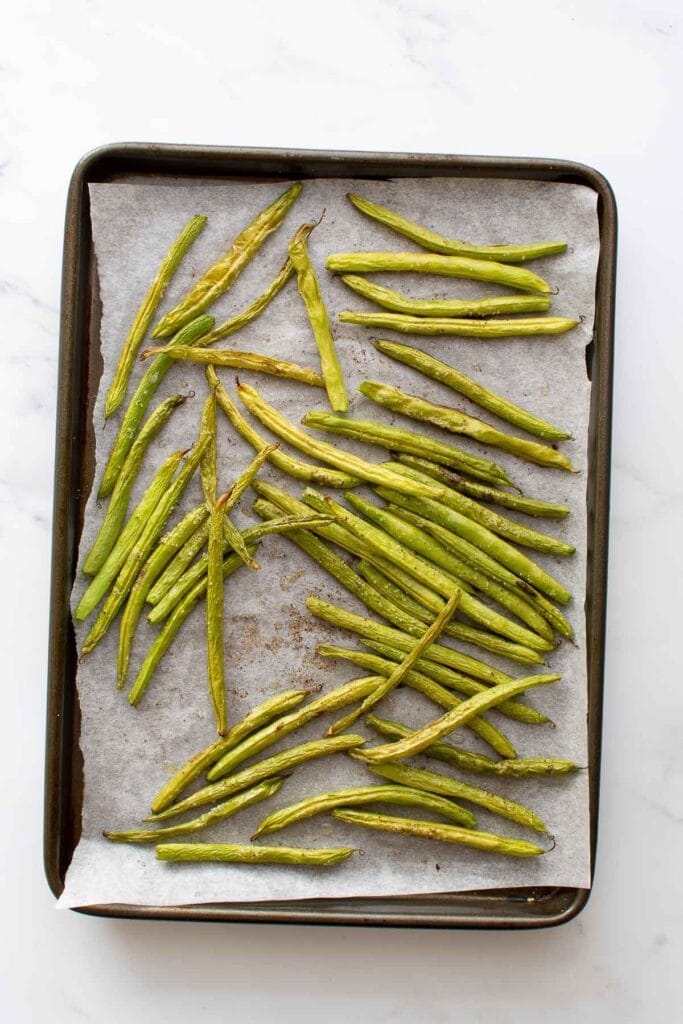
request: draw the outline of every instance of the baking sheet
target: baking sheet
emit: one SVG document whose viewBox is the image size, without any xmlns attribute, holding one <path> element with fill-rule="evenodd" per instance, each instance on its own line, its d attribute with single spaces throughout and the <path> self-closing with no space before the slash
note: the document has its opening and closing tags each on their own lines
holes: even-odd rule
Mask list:
<svg viewBox="0 0 683 1024">
<path fill-rule="evenodd" d="M 537 558 L 580 597 L 569 607 L 578 647 L 565 644 L 548 660 L 564 681 L 528 698 L 557 722 L 557 728 L 523 726 L 490 713 L 523 754 L 561 754 L 586 765 L 586 692 L 584 643 L 586 434 L 589 392 L 583 349 L 591 338 L 598 239 L 595 194 L 585 187 L 556 183 L 435 179 L 374 183 L 337 180 L 311 180 L 284 225 L 213 310 L 219 323 L 247 305 L 273 277 L 282 262 L 287 239 L 300 222 L 326 214 L 309 244 L 332 319 L 352 401 L 352 414 L 411 426 L 353 392 L 362 378 L 384 379 L 435 400 L 477 411 L 447 389 L 378 355 L 369 343 L 371 331 L 334 322 L 340 308 L 372 308 L 323 270 L 326 253 L 346 249 L 415 248 L 358 213 L 344 200 L 345 191 L 356 191 L 438 229 L 453 223 L 452 234 L 487 243 L 559 237 L 570 240 L 571 252 L 533 265 L 560 289 L 552 313 L 584 316 L 580 329 L 558 338 L 490 342 L 422 338 L 414 342 L 543 416 L 570 428 L 576 440 L 562 446 L 582 472 L 576 476 L 529 466 L 501 453 L 489 452 L 527 493 L 569 503 L 576 513 L 563 523 L 535 524 L 575 543 L 578 553 L 571 560 Z M 468 779 L 532 806 L 544 818 L 558 845 L 545 857 L 524 862 L 346 827 L 320 816 L 268 838 L 283 845 L 357 845 L 365 854 L 331 869 L 158 864 L 152 848 L 113 846 L 99 837 L 103 828 L 127 828 L 144 816 L 153 793 L 178 766 L 213 739 L 212 715 L 206 692 L 203 608 L 196 609 L 158 671 L 139 710 L 134 711 L 114 688 L 116 628 L 80 666 L 78 677 L 84 769 L 83 830 L 59 905 L 80 906 L 107 902 L 164 905 L 222 901 L 398 894 L 537 885 L 589 886 L 588 786 L 585 772 L 566 779 L 528 781 Z M 99 477 L 120 417 L 103 426 L 102 400 L 131 318 L 171 239 L 194 212 L 207 212 L 210 223 L 189 254 L 167 294 L 161 311 L 171 307 L 244 224 L 285 186 L 239 182 L 223 185 L 91 185 L 91 205 L 103 311 L 101 337 L 105 381 L 94 412 Z M 314 648 L 322 641 L 357 647 L 355 639 L 311 618 L 304 606 L 309 592 L 362 612 L 362 607 L 284 538 L 271 537 L 261 547 L 259 573 L 240 570 L 226 590 L 226 661 L 232 721 L 266 696 L 292 686 L 322 684 L 325 691 L 360 673 L 347 663 L 318 658 Z M 337 756 L 299 767 L 276 797 L 205 833 L 207 841 L 246 841 L 260 817 L 311 792 L 367 783 L 375 779 L 348 758 Z M 316 352 L 303 306 L 292 282 L 256 323 L 224 343 L 316 365 Z M 135 501 L 163 457 L 195 438 L 205 386 L 202 368 L 179 363 L 169 372 L 157 395 L 195 392 L 195 398 L 176 411 L 150 453 L 131 501 Z M 327 408 L 322 391 L 244 373 L 279 408 L 296 422 L 307 408 Z M 471 282 L 401 275 L 399 288 L 414 296 L 483 294 L 483 287 Z M 439 713 L 422 695 L 399 691 L 383 704 L 382 713 L 418 725 Z M 226 486 L 254 454 L 227 426 L 220 434 L 221 480 Z M 87 550 L 104 512 L 90 495 L 82 547 Z M 525 833 L 512 824 L 478 811 L 479 827 L 521 837 Z M 273 750 L 321 735 L 328 722 L 321 718 Z M 136 638 L 132 667 L 140 662 L 154 634 L 143 622 Z M 199 480 L 195 480 L 177 515 L 200 500 Z M 382 450 L 356 446 L 344 438 L 343 445 L 377 461 Z M 295 491 L 300 487 L 269 467 L 265 475 Z M 244 500 L 238 525 L 254 521 Z M 489 658 L 515 676 L 524 668 Z M 397 288 L 397 276 L 377 275 L 376 280 Z M 456 742 L 477 747 L 464 730 Z M 443 437 L 442 432 L 420 424 L 419 431 Z M 84 587 L 80 577 L 73 592 L 76 602 Z M 232 371 L 221 370 L 222 378 L 230 387 Z M 488 661 L 485 652 L 461 648 Z"/>
</svg>

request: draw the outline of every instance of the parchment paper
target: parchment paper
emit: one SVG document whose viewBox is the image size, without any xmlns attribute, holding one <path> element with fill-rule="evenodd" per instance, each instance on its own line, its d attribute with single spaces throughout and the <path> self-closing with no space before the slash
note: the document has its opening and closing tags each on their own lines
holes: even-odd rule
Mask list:
<svg viewBox="0 0 683 1024">
<path fill-rule="evenodd" d="M 592 335 L 598 232 L 594 193 L 578 185 L 531 182 L 404 179 L 384 182 L 321 180 L 309 181 L 286 221 L 212 311 L 219 323 L 243 309 L 272 279 L 284 260 L 287 240 L 300 223 L 326 215 L 311 237 L 310 249 L 330 315 L 351 398 L 351 414 L 410 427 L 496 459 L 527 494 L 569 504 L 574 513 L 564 522 L 522 520 L 576 544 L 576 556 L 564 560 L 530 553 L 576 595 L 567 612 L 577 635 L 577 647 L 565 643 L 547 659 L 563 682 L 528 695 L 529 703 L 549 714 L 558 728 L 525 726 L 490 712 L 523 755 L 559 755 L 586 766 L 586 685 L 584 632 L 586 439 L 590 385 L 586 376 L 584 350 Z M 556 839 L 556 848 L 543 857 L 520 861 L 458 847 L 358 829 L 321 815 L 265 839 L 279 845 L 358 846 L 365 852 L 334 868 L 221 865 L 172 865 L 156 862 L 153 847 L 113 845 L 100 837 L 103 829 L 133 828 L 147 813 L 152 795 L 181 764 L 215 738 L 206 678 L 203 603 L 195 610 L 159 668 L 137 711 L 115 687 L 117 627 L 81 665 L 78 674 L 84 778 L 82 837 L 68 872 L 61 908 L 107 902 L 157 905 L 418 893 L 533 885 L 589 886 L 588 780 L 585 770 L 566 778 L 517 781 L 462 775 L 468 782 L 498 791 L 537 810 Z M 577 475 L 542 468 L 391 414 L 356 393 L 361 379 L 378 379 L 481 416 L 505 430 L 515 431 L 444 387 L 376 353 L 369 340 L 378 333 L 336 321 L 339 310 L 372 308 L 324 269 L 325 255 L 334 251 L 418 248 L 358 213 L 343 197 L 354 190 L 443 233 L 482 243 L 568 239 L 568 254 L 536 262 L 532 268 L 559 288 L 552 314 L 584 317 L 581 327 L 561 337 L 491 341 L 395 337 L 435 354 L 537 414 L 571 430 L 575 439 L 562 445 L 581 472 Z M 102 306 L 101 346 L 105 369 L 94 413 L 98 484 L 121 414 L 103 426 L 103 398 L 130 322 L 170 242 L 194 213 L 207 213 L 210 222 L 185 259 L 160 308 L 169 310 L 255 213 L 282 191 L 284 184 L 143 183 L 91 185 L 90 196 Z M 365 609 L 284 537 L 268 537 L 259 549 L 260 572 L 240 569 L 226 589 L 225 658 L 231 722 L 267 696 L 291 687 L 321 685 L 326 690 L 364 673 L 348 663 L 316 656 L 316 645 L 325 642 L 359 648 L 356 638 L 313 619 L 304 606 L 309 593 L 360 612 Z M 350 758 L 338 755 L 299 767 L 273 798 L 191 840 L 246 842 L 261 816 L 312 793 L 379 781 Z M 253 325 L 221 344 L 276 355 L 317 368 L 317 351 L 294 281 Z M 155 402 L 172 393 L 196 393 L 173 416 L 149 451 L 131 499 L 131 509 L 164 457 L 194 441 L 207 388 L 202 367 L 178 362 L 161 383 Z M 307 409 L 328 409 L 324 391 L 244 372 L 240 374 L 296 423 Z M 455 279 L 386 274 L 375 279 L 416 297 L 485 295 L 504 290 Z M 219 413 L 220 485 L 226 487 L 254 456 Z M 381 714 L 416 726 L 442 713 L 423 696 L 401 689 L 382 705 Z M 475 808 L 480 828 L 534 840 L 536 835 Z M 92 493 L 88 503 L 81 552 L 87 551 L 104 513 Z M 143 619 L 136 635 L 131 667 L 134 674 L 155 633 Z M 322 735 L 330 720 L 320 718 L 267 753 Z M 517 676 L 527 668 L 462 644 L 462 649 Z M 381 450 L 325 434 L 325 438 L 378 462 L 387 455 Z M 198 477 L 192 482 L 173 521 L 202 498 Z M 269 466 L 264 475 L 299 494 L 301 486 Z M 235 518 L 240 528 L 255 520 L 247 494 Z M 477 750 L 478 739 L 462 729 L 451 740 Z M 85 587 L 80 575 L 73 590 L 74 607 Z M 421 759 L 431 769 L 458 774 L 447 766 Z M 218 370 L 231 392 L 234 372 Z M 88 626 L 77 625 L 79 647 Z M 131 390 L 144 370 L 137 364 Z"/>
</svg>

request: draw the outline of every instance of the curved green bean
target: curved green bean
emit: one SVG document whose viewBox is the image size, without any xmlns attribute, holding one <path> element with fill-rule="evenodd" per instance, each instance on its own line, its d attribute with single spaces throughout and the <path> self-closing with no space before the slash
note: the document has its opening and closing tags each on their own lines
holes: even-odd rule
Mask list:
<svg viewBox="0 0 683 1024">
<path fill-rule="evenodd" d="M 384 679 L 378 675 L 357 679 L 342 685 L 324 694 L 302 707 L 285 716 L 279 718 L 246 737 L 242 742 L 232 747 L 219 759 L 213 765 L 207 773 L 207 781 L 213 782 L 232 772 L 239 764 L 262 751 L 321 715 L 334 712 L 371 694 Z"/>
<path fill-rule="evenodd" d="M 272 720 L 290 711 L 304 700 L 311 692 L 307 690 L 287 690 L 269 698 L 254 708 L 223 737 L 197 753 L 162 786 L 152 801 L 151 808 L 153 814 L 161 812 L 173 803 L 181 792 L 229 749 L 247 736 Z M 269 786 L 267 781 L 260 786 Z"/>
<path fill-rule="evenodd" d="M 360 212 L 410 239 L 431 252 L 449 255 L 461 255 L 484 260 L 492 260 L 504 263 L 516 263 L 564 252 L 567 247 L 567 242 L 547 242 L 516 245 L 477 246 L 441 235 L 405 218 L 398 214 L 362 197 L 348 192 L 347 198 Z"/>
<path fill-rule="evenodd" d="M 494 707 L 503 701 L 540 685 L 548 685 L 562 678 L 558 675 L 541 675 L 514 680 L 494 686 L 485 692 L 477 694 L 464 701 L 457 707 L 400 740 L 373 748 L 363 753 L 367 760 L 374 763 L 414 756 L 425 748 L 466 723 L 472 715 L 479 714 Z"/>
<path fill-rule="evenodd" d="M 453 433 L 465 435 L 483 444 L 499 448 L 527 461 L 546 467 L 558 468 L 577 473 L 567 456 L 551 447 L 503 433 L 483 421 L 450 407 L 437 405 L 419 397 L 408 394 L 395 387 L 372 381 L 364 381 L 359 386 L 359 392 L 384 407 L 419 421 L 430 423 Z"/>
<path fill-rule="evenodd" d="M 350 488 L 358 485 L 360 481 L 358 477 L 329 468 L 309 465 L 278 450 L 270 452 L 268 459 L 274 465 L 290 476 L 320 485 L 336 488 Z M 206 370 L 207 379 L 211 387 L 216 386 L 217 402 L 238 434 L 258 451 L 263 450 L 268 443 L 258 433 L 244 418 L 232 401 L 225 389 L 220 383 L 213 367 L 208 366 Z"/>
<path fill-rule="evenodd" d="M 209 827 L 232 816 L 239 811 L 273 795 L 279 790 L 284 780 L 276 778 L 267 780 L 249 790 L 245 790 L 195 819 L 163 828 L 114 832 L 108 831 L 103 832 L 104 837 L 114 842 L 133 843 L 148 843 L 160 841 L 176 836 L 199 831 Z"/>
<path fill-rule="evenodd" d="M 348 412 L 348 399 L 344 381 L 342 368 L 337 357 L 328 315 L 320 291 L 317 279 L 307 249 L 307 239 L 315 225 L 306 223 L 296 233 L 290 242 L 288 247 L 289 255 L 296 272 L 299 293 L 306 307 L 315 342 L 319 352 L 322 375 L 330 404 L 334 411 Z"/>
<path fill-rule="evenodd" d="M 476 823 L 476 817 L 452 801 L 403 786 L 375 785 L 333 792 L 321 793 L 308 797 L 296 803 L 273 812 L 261 821 L 252 836 L 252 840 L 281 829 L 298 821 L 341 807 L 356 806 L 379 802 L 418 807 L 441 815 L 465 828 L 473 828 Z"/>
<path fill-rule="evenodd" d="M 206 442 L 199 442 L 187 458 L 186 462 L 152 511 L 145 526 L 120 570 L 96 621 L 85 640 L 82 649 L 83 654 L 91 652 L 107 632 L 115 617 L 128 595 L 142 566 L 154 548 L 164 528 L 166 521 L 180 499 L 184 490 L 195 471 L 202 456 Z"/>
<path fill-rule="evenodd" d="M 511 839 L 482 831 L 465 829 L 457 826 L 349 810 L 334 810 L 332 816 L 343 822 L 384 831 L 447 842 L 457 843 L 487 852 L 499 853 L 510 856 L 528 857 L 541 855 L 548 852 L 541 847 L 523 840 Z"/>
<path fill-rule="evenodd" d="M 440 795 L 468 801 L 482 807 L 497 815 L 542 833 L 547 833 L 547 828 L 538 816 L 531 810 L 513 801 L 486 790 L 471 786 L 458 780 L 422 769 L 391 762 L 379 764 L 368 764 L 368 768 L 375 774 L 383 778 Z"/>
<path fill-rule="evenodd" d="M 167 354 L 174 360 L 183 360 L 208 365 L 228 367 L 262 373 L 300 382 L 321 388 L 325 386 L 322 376 L 314 370 L 299 365 L 295 363 L 260 354 L 234 349 L 214 349 L 185 346 L 181 347 L 155 346 L 145 349 L 140 356 L 145 359 L 154 355 Z"/>
<path fill-rule="evenodd" d="M 271 283 L 257 299 L 241 312 L 213 329 L 202 340 L 201 346 L 206 347 L 235 333 L 254 321 L 261 314 L 284 287 L 294 274 L 294 268 L 289 257 L 277 275 Z"/>
<path fill-rule="evenodd" d="M 546 296 L 536 295 L 523 295 L 495 296 L 481 299 L 415 299 L 370 281 L 363 277 L 355 275 L 343 275 L 341 279 L 343 283 L 362 296 L 393 312 L 421 317 L 475 317 L 524 312 L 546 312 L 551 308 L 552 300 Z"/>
<path fill-rule="evenodd" d="M 327 257 L 327 270 L 340 273 L 410 272 L 424 273 L 490 282 L 529 292 L 551 293 L 552 289 L 544 280 L 526 269 L 495 262 L 479 260 L 466 257 L 422 253 L 380 252 L 333 253 Z"/>
<path fill-rule="evenodd" d="M 109 418 L 123 402 L 137 351 L 142 342 L 156 310 L 174 274 L 182 259 L 207 222 L 207 217 L 203 215 L 196 215 L 188 223 L 172 244 L 163 259 L 161 265 L 136 314 L 128 334 L 123 344 L 116 369 L 105 398 L 105 418 Z"/>
<path fill-rule="evenodd" d="M 318 739 L 286 749 L 279 753 L 249 766 L 241 771 L 218 782 L 206 786 L 160 813 L 146 818 L 145 822 L 156 822 L 168 819 L 191 809 L 221 800 L 225 797 L 245 789 L 265 779 L 280 776 L 305 762 L 340 752 L 345 752 L 362 745 L 365 741 L 364 737 L 352 734 L 338 737 Z"/>
<path fill-rule="evenodd" d="M 377 350 L 395 360 L 418 370 L 426 376 L 442 383 L 468 398 L 476 404 L 512 424 L 545 440 L 552 441 L 559 441 L 571 438 L 571 434 L 567 431 L 556 427 L 486 388 L 455 368 L 418 349 L 401 344 L 383 340 L 375 340 L 373 344 Z"/>
<path fill-rule="evenodd" d="M 156 856 L 158 860 L 174 862 L 222 862 L 255 864 L 260 863 L 317 866 L 329 866 L 346 860 L 356 852 L 355 848 L 322 849 L 318 848 L 262 847 L 257 846 L 218 844 L 159 844 L 156 848 Z"/>
<path fill-rule="evenodd" d="M 501 467 L 487 459 L 471 455 L 456 447 L 407 430 L 374 421 L 335 416 L 329 413 L 312 411 L 305 414 L 301 422 L 307 426 L 345 436 L 393 451 L 403 452 L 415 456 L 426 456 L 478 479 L 500 486 L 512 486 L 511 482 Z"/>
<path fill-rule="evenodd" d="M 228 493 L 217 499 L 210 512 L 208 543 L 206 619 L 208 682 L 210 695 L 215 717 L 217 732 L 223 737 L 227 731 L 227 710 L 224 669 L 223 626 L 224 591 L 223 586 L 223 527 Z"/>
<path fill-rule="evenodd" d="M 504 777 L 521 778 L 561 775 L 577 771 L 578 767 L 572 761 L 556 758 L 517 758 L 499 761 L 495 761 L 483 755 L 442 742 L 436 742 L 425 748 L 423 753 L 433 758 L 470 772 Z M 411 736 L 415 731 L 400 723 L 381 719 L 370 713 L 366 718 L 366 724 L 387 738 L 395 740 Z"/>
<path fill-rule="evenodd" d="M 519 336 L 555 335 L 567 332 L 577 326 L 581 321 L 559 317 L 544 317 L 497 319 L 485 319 L 411 316 L 395 313 L 370 313 L 345 310 L 339 313 L 340 322 L 353 324 L 411 334 L 431 336 L 449 335 L 496 340 Z"/>
<path fill-rule="evenodd" d="M 148 418 L 131 448 L 115 484 L 103 522 L 83 564 L 82 570 L 85 574 L 94 575 L 101 569 L 120 534 L 126 515 L 130 494 L 150 442 L 159 432 L 175 408 L 186 400 L 184 396 L 174 395 L 161 402 Z"/>
<path fill-rule="evenodd" d="M 396 486 L 396 479 L 400 480 L 400 489 L 410 494 L 417 494 L 437 498 L 441 496 L 441 488 L 425 485 L 417 485 L 412 481 L 389 472 L 391 483 L 386 479 L 388 472 L 377 465 L 366 461 L 318 440 L 300 430 L 261 398 L 257 391 L 248 385 L 241 383 L 237 386 L 238 395 L 250 412 L 276 434 L 297 448 L 338 468 L 368 482 Z"/>
<path fill-rule="evenodd" d="M 74 614 L 77 620 L 82 621 L 89 616 L 112 585 L 144 530 L 152 513 L 167 490 L 174 475 L 185 453 L 181 450 L 174 453 L 166 459 L 154 476 L 113 547 L 101 569 L 91 581 L 87 589 L 81 598 Z"/>
<path fill-rule="evenodd" d="M 521 495 L 509 493 L 490 486 L 462 478 L 458 473 L 427 459 L 415 456 L 397 453 L 396 457 L 398 461 L 414 469 L 421 471 L 458 492 L 473 498 L 536 517 L 558 518 L 562 519 L 569 515 L 570 509 L 566 506 L 547 502 Z"/>
<path fill-rule="evenodd" d="M 100 499 L 109 495 L 113 489 L 134 441 L 146 410 L 154 394 L 173 361 L 168 355 L 161 355 L 154 359 L 142 377 L 130 401 L 122 419 L 103 474 L 98 493 Z M 175 335 L 171 344 L 193 345 L 215 324 L 212 317 L 205 315 L 195 319 Z"/>
<path fill-rule="evenodd" d="M 256 216 L 234 240 L 229 250 L 206 271 L 180 303 L 163 316 L 152 332 L 152 338 L 167 338 L 209 307 L 218 297 L 228 290 L 265 241 L 281 224 L 290 208 L 302 190 L 303 183 L 295 183 Z"/>
<path fill-rule="evenodd" d="M 117 658 L 117 688 L 122 690 L 126 677 L 134 634 L 149 591 L 166 564 L 172 559 L 174 555 L 208 518 L 208 511 L 205 502 L 191 511 L 170 531 L 163 537 L 144 565 L 131 590 L 120 622 Z"/>
</svg>

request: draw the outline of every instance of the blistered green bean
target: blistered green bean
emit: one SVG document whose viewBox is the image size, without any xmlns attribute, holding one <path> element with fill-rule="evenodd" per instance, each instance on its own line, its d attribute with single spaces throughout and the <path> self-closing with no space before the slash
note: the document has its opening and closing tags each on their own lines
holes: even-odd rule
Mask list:
<svg viewBox="0 0 683 1024">
<path fill-rule="evenodd" d="M 208 508 L 212 508 L 217 496 L 217 448 L 216 425 L 216 403 L 215 392 L 212 390 L 206 400 L 201 414 L 199 440 L 207 440 L 200 463 L 200 476 L 204 498 Z"/>
<path fill-rule="evenodd" d="M 549 297 L 538 295 L 511 295 L 469 299 L 416 299 L 377 284 L 357 275 L 343 275 L 341 279 L 347 286 L 365 298 L 392 312 L 418 317 L 475 317 L 515 313 L 546 312 L 550 309 L 552 301 Z"/>
<path fill-rule="evenodd" d="M 561 317 L 544 317 L 503 319 L 443 318 L 415 316 L 395 313 L 370 313 L 345 310 L 339 313 L 340 322 L 416 335 L 433 336 L 449 335 L 481 339 L 498 340 L 518 336 L 541 336 L 565 333 L 578 325 L 580 321 Z"/>
<path fill-rule="evenodd" d="M 202 339 L 201 348 L 207 347 L 235 333 L 254 321 L 267 307 L 294 275 L 294 267 L 288 258 L 279 272 L 271 283 L 257 299 L 241 312 L 213 329 Z"/>
<path fill-rule="evenodd" d="M 226 697 L 223 640 L 223 619 L 224 597 L 223 572 L 223 525 L 228 494 L 224 494 L 216 500 L 210 512 L 208 542 L 206 613 L 207 657 L 209 692 L 219 735 L 224 736 L 227 731 L 227 702 Z"/>
<path fill-rule="evenodd" d="M 356 848 L 342 848 L 332 849 L 310 848 L 267 847 L 227 844 L 182 844 L 159 844 L 156 848 L 156 856 L 158 860 L 173 862 L 211 862 L 218 863 L 222 862 L 256 864 L 260 863 L 314 866 L 329 866 L 346 860 L 356 852 Z"/>
<path fill-rule="evenodd" d="M 181 347 L 155 346 L 143 350 L 142 357 L 146 359 L 154 355 L 167 354 L 174 360 L 187 361 L 207 365 L 219 366 L 251 371 L 300 382 L 319 388 L 325 387 L 323 377 L 314 370 L 289 361 L 279 359 L 266 355 L 234 349 L 214 349 L 185 346 Z"/>
<path fill-rule="evenodd" d="M 376 252 L 331 253 L 327 259 L 327 270 L 339 273 L 411 272 L 432 274 L 481 281 L 503 285 L 523 291 L 549 294 L 552 290 L 546 281 L 526 269 L 495 262 L 457 256 L 426 253 Z"/>
</svg>

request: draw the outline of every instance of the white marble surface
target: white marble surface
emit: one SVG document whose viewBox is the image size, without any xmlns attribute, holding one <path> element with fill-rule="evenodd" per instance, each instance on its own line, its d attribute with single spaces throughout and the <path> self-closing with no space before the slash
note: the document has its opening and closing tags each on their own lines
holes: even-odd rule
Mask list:
<svg viewBox="0 0 683 1024">
<path fill-rule="evenodd" d="M 681 1015 L 683 781 L 679 753 L 682 714 L 678 601 L 683 561 L 679 539 L 683 488 L 681 385 L 680 239 L 683 232 L 680 178 L 681 17 L 673 0 L 594 0 L 467 4 L 435 0 L 348 0 L 343 5 L 261 2 L 238 4 L 26 0 L 4 10 L 0 49 L 0 320 L 4 335 L 0 351 L 0 530 L 3 574 L 1 758 L 4 787 L 0 883 L 0 988 L 5 1016 L 14 1022 L 147 1020 L 169 1023 L 191 1019 L 259 1022 L 313 1018 L 383 1022 L 647 1022 L 674 1021 Z M 579 919 L 555 932 L 519 934 L 382 932 L 335 929 L 173 925 L 102 921 L 56 912 L 42 876 L 40 840 L 47 606 L 61 233 L 68 176 L 79 155 L 99 144 L 127 139 L 205 143 L 544 155 L 582 160 L 605 172 L 617 192 L 621 227 L 616 378 L 612 540 L 601 828 L 596 883 L 590 905 Z"/>
</svg>

